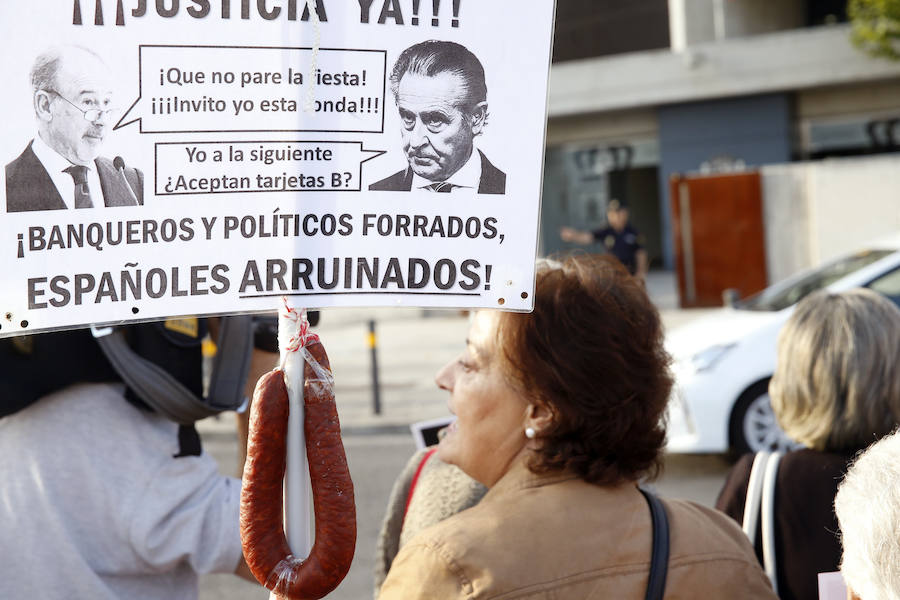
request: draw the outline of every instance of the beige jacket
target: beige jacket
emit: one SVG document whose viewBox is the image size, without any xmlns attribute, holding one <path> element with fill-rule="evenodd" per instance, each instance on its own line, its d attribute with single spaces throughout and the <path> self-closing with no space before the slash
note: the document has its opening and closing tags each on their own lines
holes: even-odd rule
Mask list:
<svg viewBox="0 0 900 600">
<path fill-rule="evenodd" d="M 491 489 L 479 504 L 422 532 L 400 550 L 383 585 L 379 600 L 450 599 L 470 600 L 535 598 L 561 600 L 602 599 L 643 600 L 646 590 L 651 550 L 651 516 L 646 502 L 634 485 L 607 487 L 590 485 L 570 474 L 535 476 L 520 461 Z M 727 515 L 686 501 L 665 500 L 670 525 L 671 545 L 665 599 L 717 600 L 768 599 L 776 598 L 743 533 Z"/>
</svg>

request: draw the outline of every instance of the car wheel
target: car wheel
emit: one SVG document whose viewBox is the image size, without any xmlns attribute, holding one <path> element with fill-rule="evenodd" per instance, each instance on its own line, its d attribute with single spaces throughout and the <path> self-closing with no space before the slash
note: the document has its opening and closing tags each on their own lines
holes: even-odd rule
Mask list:
<svg viewBox="0 0 900 600">
<path fill-rule="evenodd" d="M 741 394 L 734 406 L 729 424 L 729 436 L 731 449 L 737 455 L 762 451 L 776 451 L 785 452 L 799 448 L 799 444 L 790 439 L 779 426 L 772 408 L 768 391 L 769 378 L 753 384 Z"/>
</svg>

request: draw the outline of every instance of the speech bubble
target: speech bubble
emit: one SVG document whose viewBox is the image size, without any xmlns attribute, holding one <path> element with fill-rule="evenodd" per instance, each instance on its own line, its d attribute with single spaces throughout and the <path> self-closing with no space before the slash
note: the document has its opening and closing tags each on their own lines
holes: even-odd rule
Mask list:
<svg viewBox="0 0 900 600">
<path fill-rule="evenodd" d="M 269 131 L 382 133 L 384 128 L 386 52 L 381 50 L 320 49 L 279 47 L 179 46 L 141 45 L 139 49 L 139 96 L 113 128 L 117 129 L 138 122 L 141 133 Z M 310 72 L 313 61 L 317 69 Z"/>
<path fill-rule="evenodd" d="M 156 163 L 155 192 L 156 196 L 222 193 L 273 192 L 362 191 L 362 164 L 386 152 L 381 150 L 364 150 L 362 142 L 312 141 L 234 141 L 230 142 L 176 142 L 156 144 Z"/>
</svg>

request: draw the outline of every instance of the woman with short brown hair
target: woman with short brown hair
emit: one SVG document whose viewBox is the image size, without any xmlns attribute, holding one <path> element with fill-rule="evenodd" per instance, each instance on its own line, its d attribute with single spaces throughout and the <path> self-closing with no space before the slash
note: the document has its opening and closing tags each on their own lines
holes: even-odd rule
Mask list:
<svg viewBox="0 0 900 600">
<path fill-rule="evenodd" d="M 624 275 L 611 261 L 583 258 L 568 260 L 564 266 L 540 270 L 533 314 L 504 312 L 497 315 L 497 341 L 510 382 L 520 386 L 553 413 L 553 419 L 540 433 L 541 443 L 530 460 L 532 471 L 545 472 L 569 468 L 587 482 L 607 486 L 659 472 L 665 440 L 664 412 L 672 384 L 668 367 L 670 358 L 661 345 L 662 329 L 658 314 L 636 279 Z"/>
<path fill-rule="evenodd" d="M 538 267 L 533 314 L 478 311 L 472 321 L 464 354 L 437 373 L 437 385 L 450 392 L 449 408 L 458 418 L 440 444 L 438 456 L 489 488 L 480 503 L 420 533 L 400 550 L 382 588 L 380 599 L 526 597 L 605 598 L 645 598 L 651 569 L 653 518 L 636 482 L 657 473 L 665 440 L 663 416 L 671 384 L 659 317 L 640 283 L 610 257 L 578 256 Z M 772 591 L 740 529 L 723 515 L 689 502 L 667 501 L 663 505 L 668 516 L 669 560 L 663 563 L 665 597 L 773 598 Z"/>
</svg>

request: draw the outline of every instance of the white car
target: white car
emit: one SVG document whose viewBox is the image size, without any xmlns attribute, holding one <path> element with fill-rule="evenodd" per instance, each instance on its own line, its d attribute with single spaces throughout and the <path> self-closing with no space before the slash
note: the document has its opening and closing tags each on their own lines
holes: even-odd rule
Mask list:
<svg viewBox="0 0 900 600">
<path fill-rule="evenodd" d="M 769 287 L 753 296 L 675 329 L 666 336 L 666 348 L 672 356 L 676 383 L 670 401 L 668 415 L 668 451 L 673 453 L 754 452 L 761 450 L 786 450 L 797 446 L 778 426 L 770 405 L 768 383 L 775 369 L 777 335 L 798 301 L 813 291 L 825 288 L 835 292 L 857 287 L 867 287 L 884 294 L 900 306 L 900 235 L 871 244 L 864 249 L 799 274 Z"/>
</svg>

